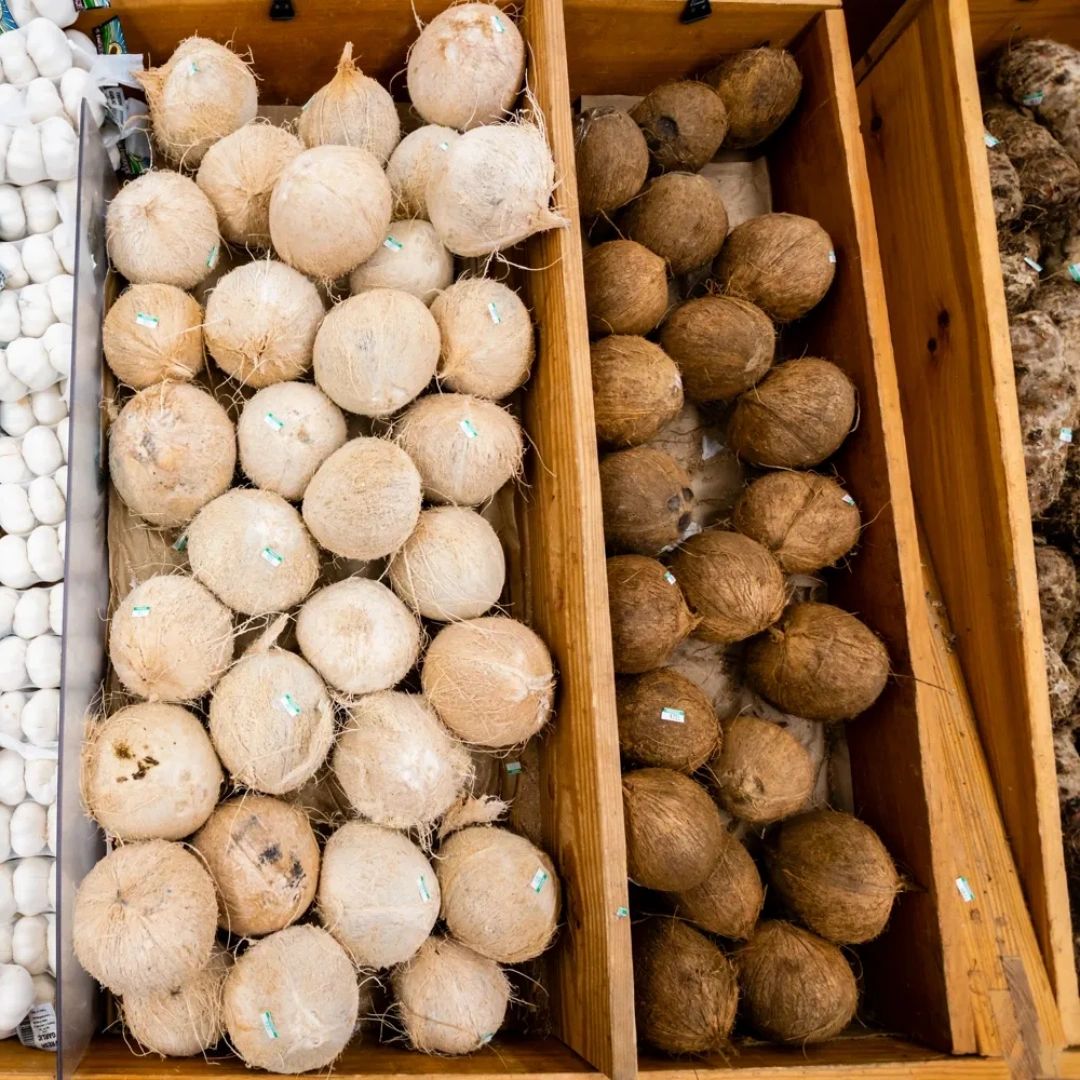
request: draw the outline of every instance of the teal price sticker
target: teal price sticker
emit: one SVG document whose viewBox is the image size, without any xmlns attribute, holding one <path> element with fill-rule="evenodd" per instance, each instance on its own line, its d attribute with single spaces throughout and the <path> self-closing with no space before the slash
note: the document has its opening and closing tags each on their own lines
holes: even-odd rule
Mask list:
<svg viewBox="0 0 1080 1080">
<path fill-rule="evenodd" d="M 662 720 L 681 724 L 685 722 L 685 711 L 674 707 L 662 707 L 660 715 Z"/>
<path fill-rule="evenodd" d="M 263 548 L 260 554 L 265 561 L 275 568 L 280 567 L 284 561 L 284 557 L 272 548 L 268 546 Z"/>
</svg>

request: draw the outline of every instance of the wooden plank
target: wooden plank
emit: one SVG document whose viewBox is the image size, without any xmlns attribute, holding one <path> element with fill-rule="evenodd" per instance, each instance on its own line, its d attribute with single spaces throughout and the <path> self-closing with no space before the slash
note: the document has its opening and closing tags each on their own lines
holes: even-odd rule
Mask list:
<svg viewBox="0 0 1080 1080">
<path fill-rule="evenodd" d="M 1065 1080 L 1080 1080 L 1080 1050 L 1074 1049 L 1064 1051 L 1061 1059 L 1059 1076 Z"/>
<path fill-rule="evenodd" d="M 1080 48 L 1080 7 L 1075 0 L 969 0 L 972 37 L 977 60 L 981 63 L 1010 41 L 1032 37 L 1048 37 Z"/>
<path fill-rule="evenodd" d="M 57 1060 L 55 1053 L 30 1049 L 22 1046 L 15 1038 L 0 1041 L 0 1076 L 14 1080 L 55 1080 Z"/>
</svg>

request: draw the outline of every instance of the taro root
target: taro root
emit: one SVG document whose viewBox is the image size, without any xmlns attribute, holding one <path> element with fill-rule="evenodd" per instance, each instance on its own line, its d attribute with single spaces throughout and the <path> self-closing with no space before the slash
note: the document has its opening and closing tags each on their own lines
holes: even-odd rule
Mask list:
<svg viewBox="0 0 1080 1080">
<path fill-rule="evenodd" d="M 728 128 L 725 145 L 733 150 L 757 146 L 777 130 L 797 104 L 802 86 L 801 73 L 792 55 L 784 49 L 763 47 L 740 51 L 727 57 L 705 75 L 705 81 L 715 88 L 727 108 Z"/>
<path fill-rule="evenodd" d="M 1010 317 L 1017 315 L 1028 307 L 1039 284 L 1039 272 L 1029 263 L 1024 255 L 1014 252 L 1003 252 L 1000 257 L 1007 312 Z"/>
<path fill-rule="evenodd" d="M 1060 651 L 1064 648 L 1074 623 L 1078 605 L 1077 574 L 1072 560 L 1065 552 L 1036 538 L 1035 557 L 1038 580 L 1043 634 L 1049 646 Z"/>
<path fill-rule="evenodd" d="M 727 112 L 724 99 L 707 83 L 688 80 L 679 80 L 661 84 L 644 97 L 629 113 L 643 133 L 653 162 L 661 171 L 682 170 L 696 173 L 711 160 L 724 140 L 728 127 Z"/>
<path fill-rule="evenodd" d="M 690 524 L 694 499 L 689 477 L 668 454 L 651 448 L 637 447 L 607 455 L 599 462 L 605 538 L 615 548 L 647 555 L 654 555 L 678 542 Z"/>
<path fill-rule="evenodd" d="M 999 143 L 987 150 L 988 161 L 991 183 L 991 191 L 996 221 L 999 228 L 1012 222 L 1018 217 L 1023 207 L 1023 200 L 1018 173 Z"/>
<path fill-rule="evenodd" d="M 597 433 L 601 441 L 619 446 L 632 446 L 645 442 L 678 413 L 683 404 L 682 377 L 674 361 L 657 345 L 640 336 L 610 335 L 593 344 L 591 348 L 592 375 Z"/>
<path fill-rule="evenodd" d="M 1011 43 L 1000 53 L 995 74 L 997 88 L 1017 103 L 1031 109 L 1039 121 L 1047 126 L 1074 160 L 1080 162 L 1080 51 L 1070 45 L 1046 39 L 1030 39 Z"/>
<path fill-rule="evenodd" d="M 717 860 L 708 877 L 696 887 L 673 896 L 674 914 L 708 932 L 732 940 L 745 940 L 751 936 L 764 903 L 764 890 L 756 864 L 744 846 L 732 833 L 725 831 Z"/>
<path fill-rule="evenodd" d="M 655 559 L 637 555 L 621 555 L 607 559 L 607 577 L 615 671 L 621 674 L 639 674 L 663 665 L 671 653 L 697 626 L 673 574 Z"/>
<path fill-rule="evenodd" d="M 631 240 L 613 240 L 599 245 L 584 256 L 583 266 L 589 330 L 593 335 L 614 334 L 645 334 L 655 328 L 663 318 L 670 302 L 664 260 L 644 246 Z"/>
<path fill-rule="evenodd" d="M 649 162 L 649 151 L 642 131 L 626 111 L 612 107 L 599 107 L 584 110 L 578 118 L 575 128 L 575 148 L 579 209 L 583 217 L 609 213 L 623 206 L 640 191 L 647 177 Z"/>
<path fill-rule="evenodd" d="M 1047 674 L 1051 716 L 1053 723 L 1059 724 L 1067 720 L 1072 713 L 1080 682 L 1065 662 L 1060 653 L 1044 640 L 1044 658 Z"/>
</svg>

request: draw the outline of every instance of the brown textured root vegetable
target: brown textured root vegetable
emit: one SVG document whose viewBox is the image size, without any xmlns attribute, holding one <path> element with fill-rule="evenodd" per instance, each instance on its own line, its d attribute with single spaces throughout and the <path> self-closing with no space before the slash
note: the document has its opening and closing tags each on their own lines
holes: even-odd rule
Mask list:
<svg viewBox="0 0 1080 1080">
<path fill-rule="evenodd" d="M 625 773 L 622 780 L 627 845 L 628 877 L 641 887 L 669 892 L 679 892 L 699 886 L 713 869 L 722 848 L 724 827 L 718 808 L 704 788 L 679 772 L 662 768 L 647 768 Z"/>
<path fill-rule="evenodd" d="M 728 128 L 725 145 L 733 150 L 757 146 L 775 132 L 795 108 L 802 88 L 802 75 L 792 55 L 784 49 L 763 47 L 735 52 L 706 74 L 705 81 L 714 88 L 727 108 Z"/>
<path fill-rule="evenodd" d="M 422 220 L 394 220 L 385 238 L 373 255 L 352 272 L 349 279 L 350 292 L 355 295 L 375 289 L 399 290 L 410 294 L 428 305 L 454 280 L 453 257 L 442 244 L 430 223 Z"/>
<path fill-rule="evenodd" d="M 779 618 L 787 598 L 783 575 L 777 562 L 764 546 L 739 533 L 724 531 L 709 531 L 692 537 L 683 544 L 675 556 L 672 568 L 690 608 L 701 619 L 695 633 L 704 640 L 720 643 L 731 643 L 743 640 L 767 628 Z"/>
<path fill-rule="evenodd" d="M 585 217 L 609 213 L 623 206 L 640 191 L 646 180 L 649 163 L 649 151 L 642 131 L 626 111 L 612 107 L 598 107 L 584 110 L 577 119 L 575 127 L 576 170 L 580 213 Z"/>
<path fill-rule="evenodd" d="M 1069 428 L 1063 425 L 1059 410 L 1025 409 L 1020 414 L 1030 512 L 1034 519 L 1041 518 L 1059 497 L 1064 483 L 1069 454 Z"/>
<path fill-rule="evenodd" d="M 753 304 L 736 298 L 708 296 L 687 301 L 675 309 L 664 324 L 660 342 L 682 372 L 686 394 L 695 401 L 706 402 L 729 399 L 749 389 L 767 373 L 773 362 L 775 350 L 775 330 L 769 317 Z"/>
<path fill-rule="evenodd" d="M 718 858 L 708 877 L 698 887 L 676 894 L 673 898 L 675 915 L 710 933 L 733 940 L 745 940 L 751 936 L 764 903 L 764 890 L 756 865 L 744 846 L 735 836 L 725 830 Z"/>
<path fill-rule="evenodd" d="M 1002 147 L 999 142 L 988 149 L 987 153 L 995 218 L 999 229 L 1015 221 L 1023 207 L 1023 200 L 1018 173 Z"/>
<path fill-rule="evenodd" d="M 592 377 L 597 433 L 601 441 L 621 446 L 631 446 L 645 442 L 678 413 L 683 403 L 682 380 L 679 369 L 663 349 L 642 337 L 611 334 L 591 346 Z"/>
<path fill-rule="evenodd" d="M 694 500 L 689 478 L 669 454 L 647 447 L 636 447 L 607 455 L 600 462 L 600 474 L 605 538 L 615 547 L 640 554 L 653 555 L 678 543 L 690 524 Z"/>
<path fill-rule="evenodd" d="M 832 283 L 835 273 L 835 255 L 831 238 L 815 220 L 793 214 L 775 213 L 752 218 L 733 229 L 715 263 L 714 272 L 719 285 L 726 293 L 752 302 L 777 322 L 785 323 L 804 316 L 821 301 Z"/>
<path fill-rule="evenodd" d="M 1070 718 L 1080 682 L 1070 669 L 1059 652 L 1051 647 L 1049 643 L 1044 641 L 1044 659 L 1047 675 L 1049 697 L 1052 722 L 1057 725 L 1063 724 Z"/>
<path fill-rule="evenodd" d="M 889 675 L 889 656 L 880 639 L 858 618 L 829 604 L 803 603 L 791 606 L 778 624 L 750 644 L 747 653 L 746 675 L 752 688 L 783 711 L 808 719 L 830 721 L 853 718 L 873 704 L 883 690 Z"/>
<path fill-rule="evenodd" d="M 1074 413 L 1080 374 L 1073 366 L 1074 359 L 1066 350 L 1064 336 L 1049 315 L 1041 311 L 1029 311 L 1018 315 L 1010 320 L 1010 337 L 1016 381 L 1017 398 L 1021 408 L 1061 409 L 1063 422 Z"/>
<path fill-rule="evenodd" d="M 654 89 L 632 109 L 630 115 L 642 130 L 652 160 L 662 171 L 683 170 L 694 173 L 703 168 L 715 155 L 727 133 L 728 119 L 724 101 L 708 83 L 687 80 L 665 82 Z"/>
<path fill-rule="evenodd" d="M 439 157 L 459 135 L 458 131 L 440 125 L 428 124 L 405 135 L 390 156 L 385 170 L 393 192 L 395 216 L 403 218 L 427 218 L 426 186 L 434 168 L 438 165 Z"/>
<path fill-rule="evenodd" d="M 1065 552 L 1036 538 L 1035 557 L 1038 579 L 1043 635 L 1049 645 L 1059 651 L 1063 649 L 1073 626 L 1079 602 L 1076 570 L 1072 560 Z"/>
<path fill-rule="evenodd" d="M 841 486 L 829 477 L 807 472 L 777 471 L 760 476 L 746 488 L 735 507 L 733 522 L 738 531 L 760 543 L 772 552 L 785 572 L 791 574 L 806 574 L 834 564 L 850 552 L 860 538 L 861 518 L 857 505 Z"/>
<path fill-rule="evenodd" d="M 200 971 L 210 959 L 216 926 L 216 901 L 213 882 L 197 858 L 180 845 L 159 839 L 119 846 L 90 869 L 76 892 L 73 917 L 73 946 L 77 960 L 90 975 L 117 995 L 165 991 L 180 985 Z"/>
<path fill-rule="evenodd" d="M 103 324 L 103 349 L 110 368 L 119 380 L 137 390 L 165 380 L 187 381 L 191 379 L 202 369 L 204 362 L 202 309 L 190 295 L 175 286 L 155 283 L 129 286 L 109 309 Z"/>
<path fill-rule="evenodd" d="M 813 357 L 786 361 L 776 367 L 757 385 L 739 398 L 728 428 L 728 438 L 732 449 L 741 457 L 757 465 L 782 468 L 800 468 L 819 464 L 839 448 L 854 424 L 856 409 L 855 387 L 845 373 L 828 361 Z"/>
<path fill-rule="evenodd" d="M 657 326 L 668 308 L 669 297 L 664 260 L 644 246 L 631 240 L 613 240 L 599 245 L 586 254 L 583 262 L 589 328 L 592 334 L 645 334 Z"/>
<path fill-rule="evenodd" d="M 656 178 L 648 183 L 642 193 L 630 205 L 621 218 L 621 227 L 630 240 L 640 243 L 663 259 L 673 274 L 685 273 L 713 261 L 724 244 L 728 226 L 728 217 L 719 186 L 709 178 L 695 173 L 673 172 Z"/>
<path fill-rule="evenodd" d="M 1030 39 L 1011 43 L 1002 52 L 997 63 L 995 75 L 997 88 L 1018 104 L 1030 108 L 1041 122 L 1046 125 L 1074 160 L 1080 163 L 1080 116 L 1078 112 L 1077 95 L 1080 91 L 1080 51 L 1069 45 L 1046 39 Z"/>
<path fill-rule="evenodd" d="M 1001 254 L 1000 260 L 1007 308 L 1010 317 L 1017 315 L 1028 307 L 1039 284 L 1039 272 L 1026 261 L 1027 257 L 1017 252 Z"/>
<path fill-rule="evenodd" d="M 655 559 L 637 555 L 622 555 L 607 559 L 607 578 L 615 671 L 624 674 L 639 674 L 665 664 L 673 649 L 691 633 L 697 624 L 674 575 Z"/>
</svg>

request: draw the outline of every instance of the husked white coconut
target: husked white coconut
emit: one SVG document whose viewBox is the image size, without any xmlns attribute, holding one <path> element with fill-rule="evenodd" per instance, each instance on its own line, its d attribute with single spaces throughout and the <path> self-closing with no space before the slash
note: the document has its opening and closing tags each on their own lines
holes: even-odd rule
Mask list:
<svg viewBox="0 0 1080 1080">
<path fill-rule="evenodd" d="M 415 220 L 394 220 L 381 246 L 370 258 L 355 269 L 350 276 L 350 291 L 353 295 L 379 288 L 403 291 L 430 305 L 440 291 L 452 284 L 454 273 L 453 256 L 445 249 L 429 221 Z"/>
<path fill-rule="evenodd" d="M 437 166 L 438 158 L 459 135 L 458 131 L 440 125 L 428 124 L 405 135 L 390 156 L 386 170 L 393 194 L 395 215 L 404 218 L 427 218 L 426 187 L 433 168 Z"/>
<path fill-rule="evenodd" d="M 192 296 L 173 285 L 154 283 L 132 285 L 121 294 L 106 315 L 103 327 L 103 345 L 106 361 L 119 380 L 137 390 L 165 380 L 189 381 L 202 369 L 204 361 L 202 308 Z"/>
</svg>

